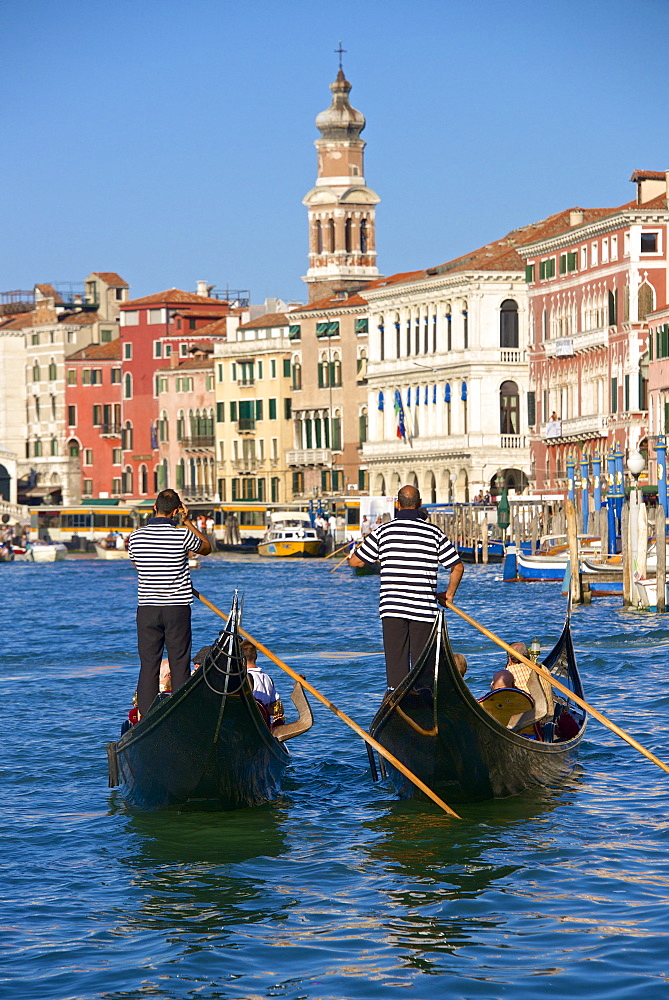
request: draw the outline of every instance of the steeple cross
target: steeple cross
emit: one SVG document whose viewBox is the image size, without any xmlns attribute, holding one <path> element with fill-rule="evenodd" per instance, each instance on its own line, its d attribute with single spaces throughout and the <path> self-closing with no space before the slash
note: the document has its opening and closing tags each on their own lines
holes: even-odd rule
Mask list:
<svg viewBox="0 0 669 1000">
<path fill-rule="evenodd" d="M 339 44 L 339 48 L 334 52 L 339 55 L 339 70 L 343 69 L 342 62 L 342 58 L 343 54 L 345 54 L 347 50 L 344 50 L 342 46 L 342 42 L 340 39 Z"/>
</svg>

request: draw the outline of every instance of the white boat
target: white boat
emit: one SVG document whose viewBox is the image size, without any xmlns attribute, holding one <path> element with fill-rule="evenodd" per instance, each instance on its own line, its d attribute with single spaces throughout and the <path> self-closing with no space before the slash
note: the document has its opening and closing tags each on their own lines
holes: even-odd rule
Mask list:
<svg viewBox="0 0 669 1000">
<path fill-rule="evenodd" d="M 188 559 L 188 566 L 190 570 L 199 569 L 200 567 L 200 557 L 196 554 L 190 553 Z"/>
<path fill-rule="evenodd" d="M 116 545 L 107 545 L 106 541 L 100 542 L 95 541 L 96 554 L 98 558 L 105 560 L 117 560 L 128 559 L 129 557 L 125 544 L 122 548 L 117 548 Z"/>
<path fill-rule="evenodd" d="M 264 538 L 258 545 L 258 554 L 263 556 L 282 557 L 315 557 L 323 554 L 324 544 L 311 524 L 311 519 L 307 513 L 290 511 L 270 513 L 270 526 Z"/>
<path fill-rule="evenodd" d="M 30 544 L 27 554 L 29 560 L 41 563 L 52 562 L 64 560 L 67 554 L 67 549 L 65 545 L 59 542 L 55 543 L 41 541 L 37 541 Z"/>
<path fill-rule="evenodd" d="M 633 581 L 636 588 L 637 607 L 653 611 L 657 611 L 657 582 L 655 578 L 646 578 Z M 666 583 L 667 591 L 665 595 L 665 609 L 669 607 L 669 583 Z"/>
</svg>

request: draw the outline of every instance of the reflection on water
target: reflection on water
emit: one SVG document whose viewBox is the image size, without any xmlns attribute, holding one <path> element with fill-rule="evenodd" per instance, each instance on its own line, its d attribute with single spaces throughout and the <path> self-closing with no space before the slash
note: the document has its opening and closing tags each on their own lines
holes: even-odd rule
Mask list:
<svg viewBox="0 0 669 1000">
<path fill-rule="evenodd" d="M 133 630 L 134 578 L 128 567 L 83 561 L 48 566 L 48 576 L 10 566 L 16 595 L 12 621 L 0 619 L 0 637 L 7 654 L 0 690 L 12 714 L 3 732 L 3 776 L 5 916 L 2 956 L 16 996 L 28 998 L 176 998 L 358 1000 L 401 994 L 423 1000 L 432 991 L 459 998 L 535 998 L 538 992 L 580 992 L 595 1000 L 659 996 L 666 987 L 669 796 L 666 776 L 597 724 L 590 725 L 574 771 L 559 789 L 535 791 L 509 800 L 465 805 L 462 823 L 449 819 L 428 802 L 398 802 L 389 786 L 371 784 L 363 743 L 317 704 L 313 731 L 290 745 L 293 758 L 280 800 L 261 809 L 222 813 L 198 809 L 134 815 L 106 785 L 104 746 L 125 714 L 137 675 Z M 311 682 L 363 725 L 370 721 L 380 701 L 383 669 L 376 605 L 379 578 L 357 578 L 317 561 L 285 566 L 243 557 L 212 560 L 198 582 L 209 599 L 224 606 L 234 585 L 246 591 L 245 625 L 280 656 L 295 660 Z M 661 616 L 623 615 L 611 600 L 576 609 L 572 625 L 587 698 L 667 760 L 665 675 L 669 630 Z M 565 608 L 556 588 L 495 584 L 494 569 L 469 568 L 459 594 L 460 604 L 486 624 L 500 627 L 500 600 L 504 599 L 504 637 L 513 640 L 538 634 L 545 650 L 560 632 Z M 458 620 L 449 622 L 454 646 L 467 652 L 472 690 L 485 689 L 501 654 Z M 194 610 L 195 644 L 204 646 L 218 631 L 218 622 L 200 606 Z M 71 597 L 71 605 L 50 599 L 59 588 Z M 70 606 L 79 608 L 76 635 L 72 629 Z M 293 685 L 272 670 L 281 692 Z M 24 634 L 18 646 L 14 621 L 21 621 Z"/>
</svg>

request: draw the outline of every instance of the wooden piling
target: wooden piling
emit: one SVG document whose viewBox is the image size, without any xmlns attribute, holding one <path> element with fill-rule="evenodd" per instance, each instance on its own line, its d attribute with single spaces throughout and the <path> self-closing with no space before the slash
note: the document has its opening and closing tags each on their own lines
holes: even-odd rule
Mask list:
<svg viewBox="0 0 669 1000">
<path fill-rule="evenodd" d="M 606 509 L 602 507 L 598 512 L 599 520 L 598 532 L 601 539 L 601 556 L 604 560 L 608 553 L 608 513 Z"/>
<path fill-rule="evenodd" d="M 657 557 L 656 579 L 657 597 L 657 612 L 666 612 L 666 515 L 663 505 L 658 505 L 656 512 L 655 530 Z"/>
<path fill-rule="evenodd" d="M 482 524 L 482 561 L 484 565 L 488 565 L 488 515 L 485 511 Z"/>
<path fill-rule="evenodd" d="M 578 548 L 578 534 L 577 515 L 574 503 L 570 498 L 565 501 L 566 533 L 568 538 L 571 567 L 571 589 L 572 603 L 577 604 L 582 603 L 582 596 L 580 562 Z"/>
<path fill-rule="evenodd" d="M 631 603 L 632 583 L 632 560 L 631 556 L 630 519 L 630 511 L 628 502 L 624 502 L 623 506 L 621 524 L 622 557 L 623 571 L 623 605 L 628 607 Z"/>
</svg>

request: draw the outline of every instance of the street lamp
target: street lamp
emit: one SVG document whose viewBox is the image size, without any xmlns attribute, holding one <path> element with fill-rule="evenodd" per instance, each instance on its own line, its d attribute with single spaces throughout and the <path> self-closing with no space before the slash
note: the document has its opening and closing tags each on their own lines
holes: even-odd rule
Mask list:
<svg viewBox="0 0 669 1000">
<path fill-rule="evenodd" d="M 627 461 L 627 467 L 634 479 L 635 488 L 638 490 L 638 480 L 641 473 L 645 467 L 645 460 L 642 454 L 636 449 L 629 453 Z"/>
</svg>

